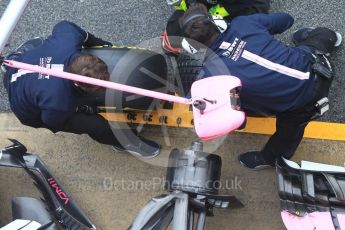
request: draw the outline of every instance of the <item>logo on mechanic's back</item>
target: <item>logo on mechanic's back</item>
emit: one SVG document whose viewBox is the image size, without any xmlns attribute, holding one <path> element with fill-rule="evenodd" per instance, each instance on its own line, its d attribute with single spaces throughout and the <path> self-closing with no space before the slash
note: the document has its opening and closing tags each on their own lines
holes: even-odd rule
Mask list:
<svg viewBox="0 0 345 230">
<path fill-rule="evenodd" d="M 43 67 L 56 70 L 57 71 L 63 71 L 64 69 L 64 65 L 62 64 L 52 64 L 52 57 L 43 57 L 45 58 L 40 58 L 40 62 L 39 66 L 42 67 Z M 50 76 L 45 74 L 39 73 L 38 75 L 38 79 L 42 80 L 46 79 L 49 80 L 50 78 Z"/>
<path fill-rule="evenodd" d="M 232 43 L 224 42 L 222 42 L 219 48 L 223 50 L 227 50 L 221 55 L 230 58 L 235 61 L 237 61 L 241 55 L 246 44 L 246 42 L 236 37 Z"/>
</svg>

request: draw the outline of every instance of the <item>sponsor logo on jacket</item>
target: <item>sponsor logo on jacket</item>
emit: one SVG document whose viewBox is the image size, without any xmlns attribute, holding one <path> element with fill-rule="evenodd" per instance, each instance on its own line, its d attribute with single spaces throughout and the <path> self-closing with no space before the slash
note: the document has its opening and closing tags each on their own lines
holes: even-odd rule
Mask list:
<svg viewBox="0 0 345 230">
<path fill-rule="evenodd" d="M 234 60 L 232 61 L 237 61 L 241 55 L 246 44 L 246 42 L 238 38 L 235 38 L 233 42 L 231 43 L 223 41 L 220 46 L 219 48 L 226 51 L 221 55 Z"/>
</svg>

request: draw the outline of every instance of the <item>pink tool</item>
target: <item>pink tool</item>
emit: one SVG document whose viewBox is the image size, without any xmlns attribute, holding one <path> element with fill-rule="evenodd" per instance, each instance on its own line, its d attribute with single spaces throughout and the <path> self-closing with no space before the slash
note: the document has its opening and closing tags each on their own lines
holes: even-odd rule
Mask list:
<svg viewBox="0 0 345 230">
<path fill-rule="evenodd" d="M 245 114 L 243 111 L 239 111 L 235 104 L 232 103 L 231 99 L 238 99 L 238 94 L 230 92 L 231 90 L 241 86 L 241 82 L 239 78 L 224 75 L 222 76 L 216 76 L 200 80 L 193 83 L 191 90 L 191 94 L 194 101 L 193 112 L 195 129 L 198 136 L 203 140 L 211 140 L 224 135 L 240 127 L 243 123 L 245 119 Z M 204 103 L 199 101 L 203 101 L 208 103 L 204 110 L 198 108 L 197 103 Z"/>
<path fill-rule="evenodd" d="M 193 83 L 191 93 L 193 98 L 189 99 L 181 97 L 166 94 L 143 89 L 112 82 L 96 79 L 74 74 L 42 67 L 5 59 L 4 64 L 9 67 L 27 70 L 79 82 L 90 84 L 140 95 L 183 104 L 193 105 L 194 123 L 196 132 L 201 140 L 211 140 L 227 134 L 241 126 L 245 120 L 245 115 L 243 111 L 239 111 L 239 107 L 232 102 L 239 96 L 234 91 L 234 89 L 241 86 L 241 82 L 237 77 L 222 75 L 224 76 L 216 76 L 200 80 Z"/>
</svg>

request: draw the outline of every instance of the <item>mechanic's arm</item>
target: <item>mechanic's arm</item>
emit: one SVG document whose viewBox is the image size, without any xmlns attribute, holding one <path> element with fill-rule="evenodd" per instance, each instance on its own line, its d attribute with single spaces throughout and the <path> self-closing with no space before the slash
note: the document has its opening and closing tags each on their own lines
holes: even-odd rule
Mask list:
<svg viewBox="0 0 345 230">
<path fill-rule="evenodd" d="M 274 34 L 278 34 L 282 33 L 288 29 L 293 25 L 294 21 L 293 17 L 290 15 L 286 13 L 273 13 L 271 14 L 258 14 L 251 16 L 254 18 L 261 24 L 266 27 L 269 32 L 274 35 Z"/>
<path fill-rule="evenodd" d="M 79 49 L 83 46 L 88 47 L 97 46 L 101 46 L 105 45 L 112 46 L 112 43 L 103 40 L 97 37 L 90 33 L 85 31 L 74 23 L 64 20 L 65 21 L 61 21 L 54 26 L 53 30 L 52 35 L 57 39 L 65 46 L 70 45 L 68 46 L 73 46 L 78 49 Z"/>
</svg>

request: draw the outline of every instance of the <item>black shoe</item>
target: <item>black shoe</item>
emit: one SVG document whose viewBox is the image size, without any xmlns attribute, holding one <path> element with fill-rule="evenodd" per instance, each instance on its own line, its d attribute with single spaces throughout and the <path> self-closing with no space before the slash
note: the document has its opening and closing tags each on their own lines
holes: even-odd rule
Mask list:
<svg viewBox="0 0 345 230">
<path fill-rule="evenodd" d="M 307 39 L 309 35 L 315 28 L 313 27 L 306 27 L 308 28 L 303 28 L 298 30 L 294 32 L 292 36 L 292 40 L 295 45 L 301 42 L 302 42 Z M 334 47 L 337 47 L 341 45 L 342 41 L 342 35 L 338 32 L 334 31 L 334 32 L 336 35 L 336 39 L 337 39 L 334 44 Z"/>
<path fill-rule="evenodd" d="M 242 166 L 246 167 L 253 170 L 257 170 L 274 167 L 274 163 L 269 163 L 265 161 L 263 157 L 259 151 L 254 151 L 250 152 L 247 152 L 239 155 L 239 160 Z"/>
<path fill-rule="evenodd" d="M 117 152 L 128 152 L 140 158 L 145 159 L 150 159 L 156 157 L 160 152 L 160 145 L 154 141 L 149 140 L 142 137 L 138 137 L 139 140 L 136 141 L 136 143 L 132 143 L 122 146 L 112 146 L 112 149 Z"/>
<path fill-rule="evenodd" d="M 295 31 L 292 35 L 292 40 L 294 44 L 297 44 L 307 39 L 311 31 L 312 31 L 316 28 L 312 27 L 306 27 L 308 28 L 303 28 Z"/>
</svg>

